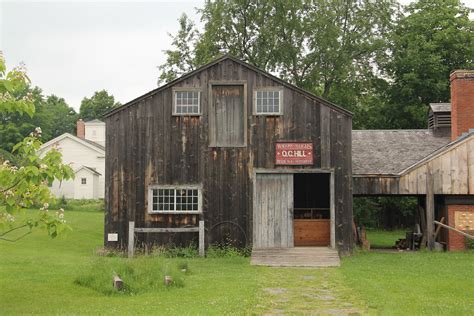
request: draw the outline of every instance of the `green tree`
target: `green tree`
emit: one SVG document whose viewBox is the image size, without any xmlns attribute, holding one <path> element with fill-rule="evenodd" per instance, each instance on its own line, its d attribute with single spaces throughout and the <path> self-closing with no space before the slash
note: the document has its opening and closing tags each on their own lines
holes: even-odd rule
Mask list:
<svg viewBox="0 0 474 316">
<path fill-rule="evenodd" d="M 33 118 L 33 124 L 36 126 L 41 126 L 43 131 L 43 140 L 47 141 L 60 135 L 67 132 L 70 133 L 74 133 L 78 116 L 74 109 L 67 104 L 64 99 L 51 94 L 43 100 L 37 108 L 36 114 Z"/>
<path fill-rule="evenodd" d="M 14 146 L 12 155 L 15 159 L 15 163 L 0 158 L 0 240 L 14 241 L 27 235 L 36 227 L 45 227 L 49 235 L 53 238 L 69 227 L 65 224 L 63 209 L 56 213 L 47 211 L 52 197 L 47 184 L 55 180 L 67 180 L 73 176 L 73 172 L 70 167 L 62 164 L 61 155 L 58 151 L 53 149 L 42 157 L 36 153 L 41 145 L 41 129 L 38 127 L 20 142 Z M 17 98 L 21 91 L 25 90 L 29 83 L 24 67 L 19 67 L 7 72 L 4 59 L 0 51 L 0 113 L 5 116 L 19 114 L 33 116 L 35 109 L 31 92 Z M 24 209 L 41 204 L 41 209 L 34 213 L 24 211 Z"/>
<path fill-rule="evenodd" d="M 363 101 L 373 85 L 375 60 L 385 58 L 387 49 L 386 35 L 392 25 L 392 21 L 398 9 L 397 4 L 392 1 L 371 1 L 367 0 L 349 1 L 328 0 L 306 1 L 301 0 L 293 1 L 276 0 L 262 1 L 229 1 L 220 0 L 206 2 L 203 8 L 198 11 L 204 24 L 203 33 L 198 33 L 191 22 L 184 17 L 180 18 L 180 30 L 173 40 L 173 49 L 165 51 L 168 60 L 158 68 L 162 71 L 160 79 L 168 81 L 221 55 L 227 53 L 265 70 L 278 73 L 281 77 L 296 85 L 353 110 Z"/>
<path fill-rule="evenodd" d="M 66 132 L 73 133 L 75 129 L 75 123 L 78 116 L 74 109 L 66 104 L 65 100 L 53 95 L 44 97 L 41 89 L 37 87 L 33 88 L 26 86 L 21 90 L 15 92 L 15 98 L 30 97 L 35 107 L 35 115 L 31 117 L 24 113 L 0 113 L 0 139 L 1 141 L 0 148 L 4 152 L 10 152 L 15 144 L 19 142 L 25 137 L 37 126 L 42 126 L 42 132 L 41 140 L 45 142 Z"/>
<path fill-rule="evenodd" d="M 390 103 L 383 111 L 387 122 L 382 122 L 386 127 L 397 128 L 426 128 L 426 116 L 428 104 L 432 102 L 445 102 L 450 100 L 449 78 L 450 72 L 456 69 L 469 68 L 474 67 L 474 22 L 468 18 L 470 10 L 457 0 L 419 0 L 405 7 L 405 15 L 401 16 L 391 37 L 391 59 L 384 67 L 387 73 L 393 80 L 389 93 Z"/>
<path fill-rule="evenodd" d="M 94 95 L 90 98 L 84 98 L 81 103 L 79 117 L 85 121 L 96 119 L 101 119 L 104 114 L 108 111 L 121 105 L 119 102 L 115 102 L 114 96 L 108 94 L 107 90 L 102 90 L 94 93 Z"/>
<path fill-rule="evenodd" d="M 161 72 L 157 83 L 168 82 L 190 71 L 194 70 L 195 65 L 193 49 L 197 43 L 197 40 L 199 33 L 195 27 L 195 24 L 183 13 L 178 21 L 180 26 L 178 33 L 174 36 L 168 32 L 168 34 L 172 39 L 172 46 L 176 48 L 175 50 L 165 50 L 164 53 L 166 54 L 167 58 L 166 62 L 162 65 L 158 67 Z"/>
</svg>

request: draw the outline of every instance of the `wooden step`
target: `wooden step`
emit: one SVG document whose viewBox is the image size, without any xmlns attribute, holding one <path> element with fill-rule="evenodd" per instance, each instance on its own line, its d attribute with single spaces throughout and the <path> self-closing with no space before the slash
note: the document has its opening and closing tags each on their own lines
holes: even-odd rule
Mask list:
<svg viewBox="0 0 474 316">
<path fill-rule="evenodd" d="M 337 251 L 326 247 L 296 247 L 292 248 L 277 248 L 253 249 L 251 259 L 251 265 L 260 265 L 280 267 L 335 267 L 340 266 L 340 259 Z"/>
</svg>

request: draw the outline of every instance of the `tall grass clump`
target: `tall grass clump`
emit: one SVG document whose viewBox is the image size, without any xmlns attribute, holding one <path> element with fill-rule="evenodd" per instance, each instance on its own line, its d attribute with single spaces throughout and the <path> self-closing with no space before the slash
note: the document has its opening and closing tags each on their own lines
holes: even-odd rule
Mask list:
<svg viewBox="0 0 474 316">
<path fill-rule="evenodd" d="M 187 269 L 187 263 L 185 272 L 182 264 L 170 261 L 163 258 L 142 256 L 144 257 L 137 257 L 132 260 L 125 260 L 121 258 L 111 258 L 103 257 L 95 259 L 81 274 L 77 276 L 74 282 L 75 284 L 92 289 L 102 294 L 110 296 L 115 295 L 137 295 L 152 291 L 158 291 L 173 288 L 179 288 L 184 286 L 184 280 Z M 123 288 L 120 290 L 114 289 L 112 281 L 114 275 L 118 275 L 123 281 Z M 164 285 L 164 276 L 171 276 L 173 281 L 170 285 Z"/>
</svg>

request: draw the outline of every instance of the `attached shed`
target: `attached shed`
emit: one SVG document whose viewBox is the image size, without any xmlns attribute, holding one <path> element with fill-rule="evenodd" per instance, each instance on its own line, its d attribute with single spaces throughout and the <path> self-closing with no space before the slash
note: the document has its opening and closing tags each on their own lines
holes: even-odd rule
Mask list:
<svg viewBox="0 0 474 316">
<path fill-rule="evenodd" d="M 126 247 L 129 234 L 129 221 L 139 228 L 180 228 L 194 226 L 200 221 L 204 221 L 207 243 L 230 243 L 255 248 L 290 248 L 296 246 L 326 246 L 350 253 L 353 245 L 352 220 L 351 113 L 337 106 L 253 66 L 226 55 L 106 114 L 106 204 L 105 245 L 113 247 Z M 165 233 L 140 233 L 146 230 L 135 230 L 139 244 L 189 244 L 198 237 L 190 233 L 173 233 L 169 230 Z"/>
<path fill-rule="evenodd" d="M 456 70 L 451 75 L 451 103 L 430 103 L 428 115 L 428 130 L 378 130 L 352 131 L 353 143 L 352 155 L 353 165 L 353 196 L 416 196 L 424 210 L 426 232 L 428 246 L 432 248 L 435 240 L 434 231 L 434 221 L 444 217 L 449 226 L 460 231 L 469 232 L 474 235 L 474 70 Z M 463 235 L 450 230 L 439 239 L 447 243 L 448 250 L 461 250 L 465 248 Z"/>
</svg>

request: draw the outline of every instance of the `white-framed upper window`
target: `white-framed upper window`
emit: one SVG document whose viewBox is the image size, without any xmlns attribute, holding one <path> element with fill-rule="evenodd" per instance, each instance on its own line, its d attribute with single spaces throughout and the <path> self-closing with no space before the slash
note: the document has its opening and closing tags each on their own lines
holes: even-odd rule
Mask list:
<svg viewBox="0 0 474 316">
<path fill-rule="evenodd" d="M 283 90 L 278 88 L 267 88 L 263 89 L 259 89 L 254 92 L 254 115 L 282 115 L 283 111 L 282 107 L 283 101 L 282 103 L 283 95 Z"/>
<path fill-rule="evenodd" d="M 201 92 L 199 89 L 193 88 L 186 89 L 186 88 L 177 88 L 173 90 L 173 115 L 186 115 L 195 116 L 201 114 L 201 109 L 200 102 Z"/>
<path fill-rule="evenodd" d="M 154 185 L 149 187 L 148 208 L 149 213 L 202 213 L 202 194 L 200 186 L 192 185 L 168 186 L 170 185 Z"/>
</svg>

